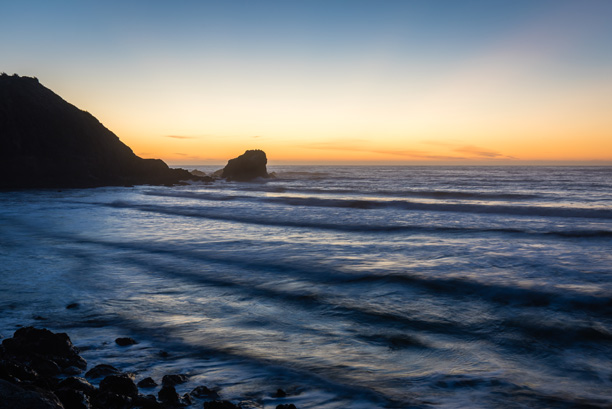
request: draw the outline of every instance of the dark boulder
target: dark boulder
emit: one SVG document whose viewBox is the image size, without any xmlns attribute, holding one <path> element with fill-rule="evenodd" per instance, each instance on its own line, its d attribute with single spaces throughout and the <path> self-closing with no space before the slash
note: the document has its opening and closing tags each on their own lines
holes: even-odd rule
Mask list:
<svg viewBox="0 0 612 409">
<path fill-rule="evenodd" d="M 90 397 L 82 391 L 69 389 L 61 389 L 55 392 L 56 396 L 58 397 L 65 409 L 91 409 Z"/>
<path fill-rule="evenodd" d="M 5 354 L 18 358 L 23 361 L 27 362 L 36 371 L 46 376 L 53 376 L 58 374 L 64 369 L 71 367 L 76 367 L 82 370 L 86 368 L 87 363 L 79 354 L 78 348 L 74 347 L 67 334 L 63 333 L 59 333 L 55 334 L 48 330 L 30 327 L 20 328 L 15 332 L 12 338 L 6 339 L 2 342 Z"/>
<path fill-rule="evenodd" d="M 162 409 L 163 407 L 157 400 L 154 395 L 140 395 L 133 400 L 134 406 L 141 409 Z"/>
<path fill-rule="evenodd" d="M 115 343 L 120 346 L 126 346 L 133 345 L 137 344 L 137 340 L 136 342 L 133 338 L 127 337 L 121 337 L 116 339 L 115 338 Z"/>
<path fill-rule="evenodd" d="M 58 384 L 57 389 L 60 390 L 64 389 L 71 390 L 80 391 L 84 393 L 85 395 L 92 396 L 96 394 L 96 389 L 93 385 L 83 378 L 77 377 L 70 377 L 63 380 Z"/>
<path fill-rule="evenodd" d="M 261 150 L 247 150 L 245 153 L 236 158 L 229 160 L 222 172 L 221 176 L 231 181 L 249 181 L 258 177 L 267 178 L 268 174 L 266 169 L 267 159 L 265 152 Z"/>
<path fill-rule="evenodd" d="M 164 385 L 158 393 L 158 398 L 160 402 L 173 404 L 179 402 L 179 396 L 174 387 L 175 386 Z"/>
<path fill-rule="evenodd" d="M 119 375 L 110 375 L 104 378 L 100 383 L 99 389 L 101 393 L 107 392 L 132 398 L 138 396 L 138 389 L 136 385 L 133 381 L 129 376 L 125 374 Z"/>
<path fill-rule="evenodd" d="M 90 370 L 86 372 L 85 377 L 90 379 L 94 379 L 104 377 L 110 375 L 117 375 L 121 374 L 121 371 L 114 367 L 110 365 L 106 364 L 99 364 Z"/>
<path fill-rule="evenodd" d="M 137 386 L 141 388 L 150 388 L 158 386 L 158 384 L 150 377 L 146 377 L 148 378 L 143 379 L 137 383 Z"/>
<path fill-rule="evenodd" d="M 241 409 L 241 407 L 234 404 L 229 401 L 225 400 L 222 401 L 216 400 L 212 401 L 204 402 L 203 406 L 204 408 L 205 409 Z"/>
<path fill-rule="evenodd" d="M 167 386 L 174 386 L 178 384 L 182 384 L 188 380 L 188 376 L 183 374 L 174 374 L 170 375 L 167 375 L 163 376 L 162 381 L 162 385 Z"/>
<path fill-rule="evenodd" d="M 0 378 L 13 383 L 26 382 L 34 384 L 39 383 L 40 379 L 40 375 L 28 365 L 22 362 L 16 361 L 10 357 L 6 357 L 6 359 L 0 359 Z"/>
<path fill-rule="evenodd" d="M 20 408 L 35 409 L 65 409 L 56 395 L 49 391 L 36 388 L 28 388 L 13 384 L 7 381 L 0 379 L 0 409 L 16 409 Z"/>
<path fill-rule="evenodd" d="M 297 409 L 295 405 L 293 404 L 280 404 L 276 406 L 276 409 Z"/>
<path fill-rule="evenodd" d="M 100 392 L 93 401 L 93 407 L 96 409 L 131 409 L 133 406 L 133 401 L 135 400 L 128 396 L 116 394 L 111 392 Z"/>
<path fill-rule="evenodd" d="M 3 75 L 0 78 L 0 188 L 76 188 L 106 186 L 120 186 L 146 184 L 162 185 L 175 184 L 183 180 L 203 180 L 183 169 L 170 169 L 162 160 L 140 158 L 112 132 L 105 127 L 92 115 L 73 106 L 39 83 L 36 78 Z"/>
<path fill-rule="evenodd" d="M 198 398 L 209 398 L 214 399 L 219 398 L 219 395 L 217 391 L 213 390 L 210 389 L 205 386 L 198 386 L 192 390 L 190 394 Z"/>
</svg>

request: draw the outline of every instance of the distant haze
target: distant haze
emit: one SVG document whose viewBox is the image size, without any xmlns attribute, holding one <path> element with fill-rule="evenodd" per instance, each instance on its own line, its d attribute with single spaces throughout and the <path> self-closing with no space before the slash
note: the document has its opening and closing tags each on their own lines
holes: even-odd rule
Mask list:
<svg viewBox="0 0 612 409">
<path fill-rule="evenodd" d="M 71 103 L 92 113 L 140 156 L 160 158 L 172 164 L 221 164 L 249 149 L 265 149 L 271 165 L 289 163 L 394 164 L 612 164 L 612 2 L 607 0 L 421 1 L 240 1 L 206 2 L 117 1 L 95 2 L 25 0 L 3 4 L 0 20 L 0 71 L 32 76 Z"/>
</svg>

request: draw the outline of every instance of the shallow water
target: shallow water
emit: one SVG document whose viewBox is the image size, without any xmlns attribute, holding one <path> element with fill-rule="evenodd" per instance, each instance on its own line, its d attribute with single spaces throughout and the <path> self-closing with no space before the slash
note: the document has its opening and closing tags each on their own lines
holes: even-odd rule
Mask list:
<svg viewBox="0 0 612 409">
<path fill-rule="evenodd" d="M 0 335 L 9 337 L 19 323 L 68 332 L 92 366 L 107 361 L 137 374 L 137 379 L 179 372 L 193 375 L 180 393 L 200 384 L 221 388 L 222 397 L 253 407 L 273 408 L 280 403 L 294 403 L 300 408 L 459 408 L 494 408 L 605 407 L 612 403 L 612 168 L 428 167 L 275 167 L 276 179 L 252 183 L 216 183 L 173 187 L 98 188 L 85 190 L 0 192 Z M 140 343 L 125 349 L 112 343 L 117 336 L 132 336 Z M 291 395 L 283 399 L 272 396 L 281 387 Z"/>
</svg>

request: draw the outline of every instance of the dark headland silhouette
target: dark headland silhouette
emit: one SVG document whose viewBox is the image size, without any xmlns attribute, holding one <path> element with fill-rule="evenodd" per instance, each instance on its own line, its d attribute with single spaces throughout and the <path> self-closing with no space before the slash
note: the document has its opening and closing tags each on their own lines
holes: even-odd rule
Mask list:
<svg viewBox="0 0 612 409">
<path fill-rule="evenodd" d="M 139 157 L 112 132 L 105 127 L 92 115 L 75 107 L 39 83 L 36 78 L 2 74 L 0 78 L 0 188 L 73 188 L 148 184 L 159 185 L 176 184 L 183 180 L 208 180 L 181 169 L 170 169 L 161 159 L 144 159 Z"/>
</svg>

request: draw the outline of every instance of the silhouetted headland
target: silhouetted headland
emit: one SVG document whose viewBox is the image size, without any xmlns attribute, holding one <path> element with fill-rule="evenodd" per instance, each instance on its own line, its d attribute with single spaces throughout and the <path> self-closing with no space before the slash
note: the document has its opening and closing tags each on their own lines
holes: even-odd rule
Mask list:
<svg viewBox="0 0 612 409">
<path fill-rule="evenodd" d="M 73 188 L 148 184 L 157 185 L 176 184 L 183 180 L 208 180 L 192 174 L 183 169 L 171 169 L 161 159 L 144 159 L 139 157 L 112 132 L 105 127 L 92 115 L 72 105 L 39 83 L 36 78 L 2 74 L 0 78 L 0 188 Z"/>
</svg>

